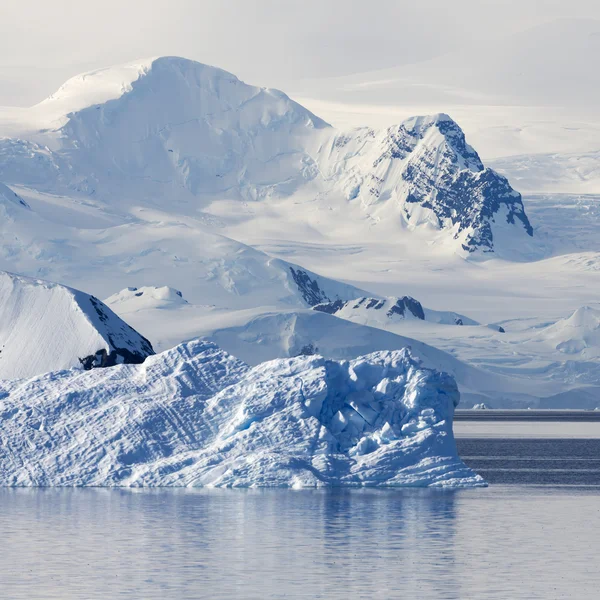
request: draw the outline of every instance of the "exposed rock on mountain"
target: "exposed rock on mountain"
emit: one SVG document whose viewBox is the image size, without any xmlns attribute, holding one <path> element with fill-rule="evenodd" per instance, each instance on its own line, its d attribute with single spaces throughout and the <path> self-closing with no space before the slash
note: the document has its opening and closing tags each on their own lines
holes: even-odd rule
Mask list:
<svg viewBox="0 0 600 600">
<path fill-rule="evenodd" d="M 384 298 L 373 298 L 363 297 L 344 302 L 340 300 L 320 304 L 313 306 L 313 310 L 334 315 L 338 317 L 375 327 L 385 328 L 386 324 L 397 322 L 407 319 L 414 319 L 442 324 L 465 325 L 477 325 L 477 322 L 457 313 L 431 310 L 423 307 L 420 302 L 409 296 L 398 298 L 394 297 Z"/>
<path fill-rule="evenodd" d="M 358 199 L 372 214 L 381 218 L 392 218 L 396 212 L 412 227 L 427 224 L 438 229 L 447 228 L 460 243 L 464 251 L 471 252 L 480 249 L 486 252 L 494 251 L 494 229 L 498 226 L 513 225 L 515 234 L 533 235 L 533 230 L 525 213 L 521 195 L 512 189 L 506 178 L 484 166 L 475 150 L 468 145 L 460 128 L 448 115 L 441 114 L 427 117 L 416 117 L 381 132 L 363 128 L 333 136 L 322 152 L 321 168 L 337 179 L 349 200 Z"/>
</svg>

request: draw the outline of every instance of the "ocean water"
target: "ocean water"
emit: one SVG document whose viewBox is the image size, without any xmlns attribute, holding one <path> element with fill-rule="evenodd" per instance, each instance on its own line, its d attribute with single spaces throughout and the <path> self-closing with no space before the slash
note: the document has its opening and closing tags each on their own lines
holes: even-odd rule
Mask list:
<svg viewBox="0 0 600 600">
<path fill-rule="evenodd" d="M 486 489 L 448 491 L 431 489 L 286 491 L 282 490 L 210 490 L 0 489 L 0 599 L 66 599 L 319 598 L 328 599 L 380 598 L 501 599 L 598 598 L 600 587 L 600 491 L 599 487 L 551 485 L 493 485 Z"/>
<path fill-rule="evenodd" d="M 457 443 L 460 455 L 467 464 L 481 475 L 492 485 L 501 484 L 543 485 L 551 488 L 559 486 L 578 486 L 595 487 L 600 486 L 600 439 L 539 439 L 535 438 L 511 439 L 458 439 Z"/>
</svg>

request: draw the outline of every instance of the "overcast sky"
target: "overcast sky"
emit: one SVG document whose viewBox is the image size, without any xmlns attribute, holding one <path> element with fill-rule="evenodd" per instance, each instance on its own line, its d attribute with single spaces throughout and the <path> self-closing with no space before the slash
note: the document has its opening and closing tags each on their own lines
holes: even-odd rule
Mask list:
<svg viewBox="0 0 600 600">
<path fill-rule="evenodd" d="M 154 55 L 180 55 L 225 68 L 250 83 L 278 87 L 298 79 L 347 74 L 399 65 L 435 56 L 457 47 L 520 30 L 559 17 L 600 18 L 600 3 L 594 0 L 430 0 L 426 2 L 395 0 L 0 0 L 0 105 L 30 105 L 44 98 L 69 77 L 83 71 Z"/>
</svg>

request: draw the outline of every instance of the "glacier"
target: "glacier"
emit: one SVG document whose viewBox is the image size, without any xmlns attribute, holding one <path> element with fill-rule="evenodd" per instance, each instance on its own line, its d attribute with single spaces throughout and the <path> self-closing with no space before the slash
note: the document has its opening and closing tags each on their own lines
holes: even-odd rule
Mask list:
<svg viewBox="0 0 600 600">
<path fill-rule="evenodd" d="M 280 487 L 297 488 L 327 486 L 415 486 L 462 487 L 486 485 L 483 479 L 463 464 L 458 456 L 452 430 L 453 413 L 460 396 L 453 377 L 421 366 L 407 350 L 378 352 L 348 361 L 334 361 L 315 356 L 280 359 L 251 367 L 207 341 L 194 340 L 148 358 L 143 363 L 90 371 L 65 370 L 52 372 L 25 380 L 0 380 L 0 486 L 113 486 Z"/>
</svg>

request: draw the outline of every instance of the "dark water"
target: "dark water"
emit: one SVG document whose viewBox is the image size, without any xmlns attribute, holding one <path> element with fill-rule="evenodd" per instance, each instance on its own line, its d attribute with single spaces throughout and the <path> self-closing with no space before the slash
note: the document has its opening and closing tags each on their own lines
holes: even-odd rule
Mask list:
<svg viewBox="0 0 600 600">
<path fill-rule="evenodd" d="M 600 486 L 600 439 L 496 439 L 492 438 L 464 439 L 458 438 L 457 443 L 459 452 L 465 463 L 479 473 L 491 484 L 567 485 L 590 486 Z"/>
<path fill-rule="evenodd" d="M 600 410 L 577 410 L 529 409 L 525 410 L 505 409 L 480 410 L 464 409 L 455 410 L 454 421 L 491 421 L 495 422 L 504 421 L 514 421 L 553 422 L 563 424 L 567 422 L 583 422 L 592 423 L 600 421 Z"/>
<path fill-rule="evenodd" d="M 351 600 L 355 598 L 468 599 L 595 599 L 600 597 L 600 501 L 598 440 L 461 439 L 458 444 L 467 461 L 496 485 L 476 490 L 341 490 L 319 491 L 250 490 L 165 490 L 143 491 L 90 489 L 0 489 L 0 599 L 71 599 L 314 598 Z"/>
</svg>

